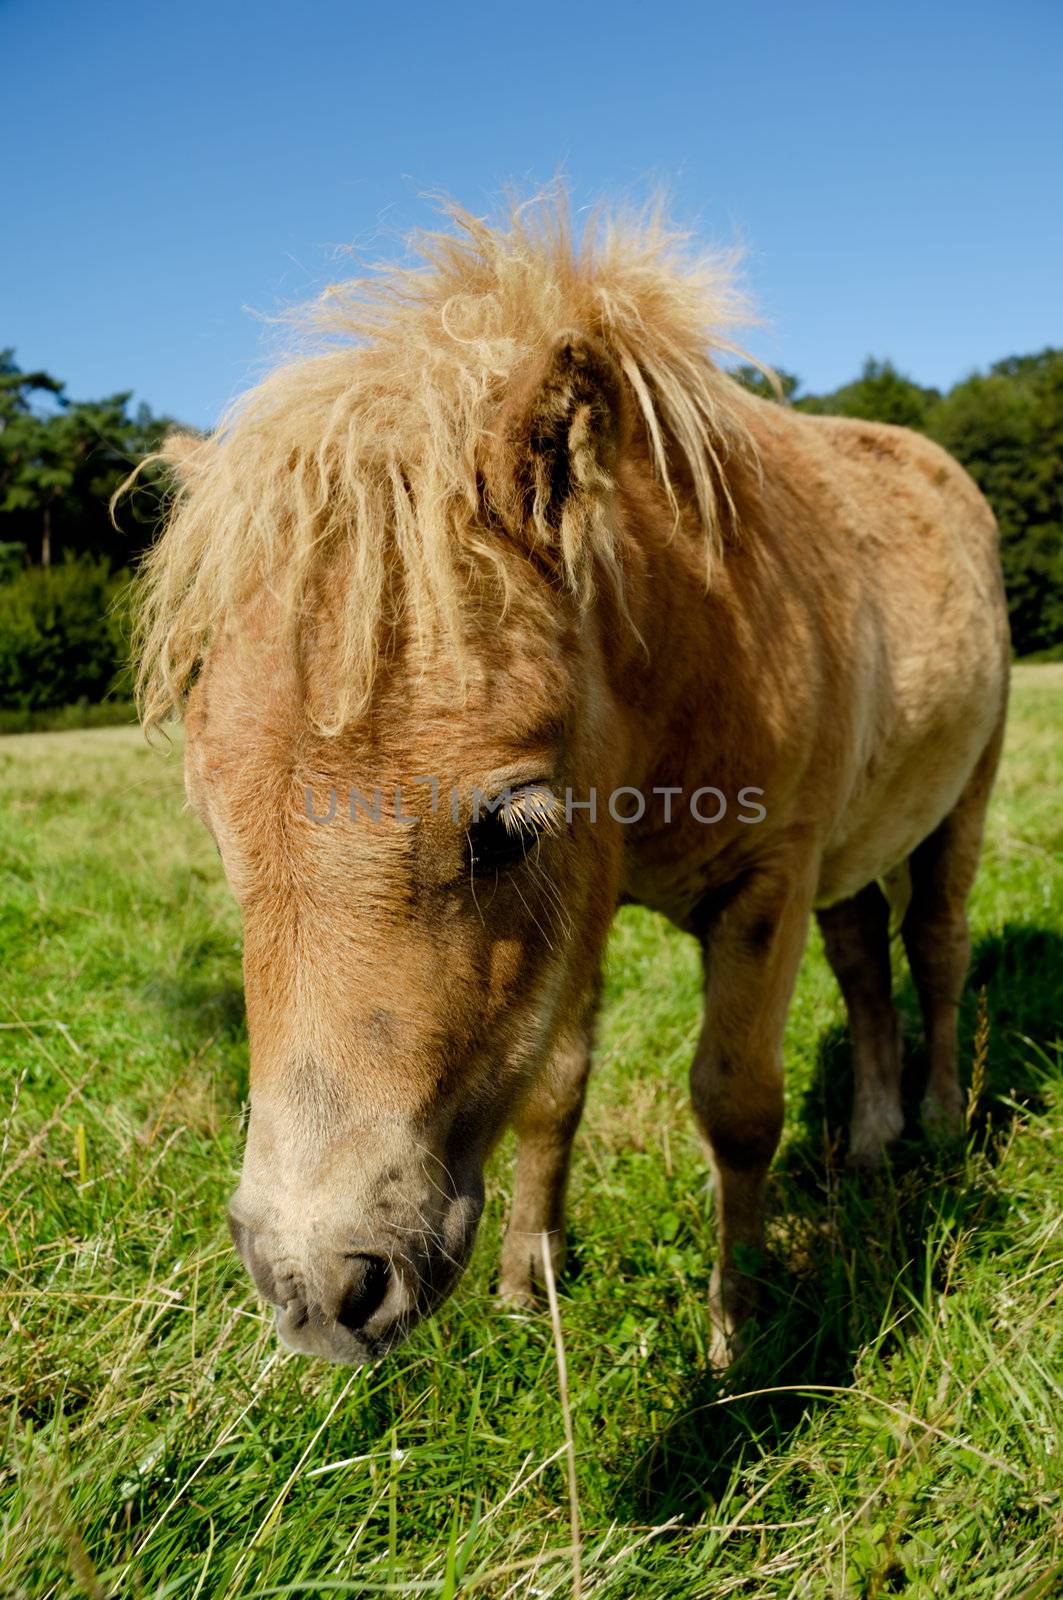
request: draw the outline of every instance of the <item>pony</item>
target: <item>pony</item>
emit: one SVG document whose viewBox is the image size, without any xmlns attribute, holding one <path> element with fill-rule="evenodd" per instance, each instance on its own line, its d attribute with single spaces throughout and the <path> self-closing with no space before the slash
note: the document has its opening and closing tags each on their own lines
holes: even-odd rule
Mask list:
<svg viewBox="0 0 1063 1600">
<path fill-rule="evenodd" d="M 234 1243 L 291 1349 L 350 1363 L 382 1356 L 451 1292 L 469 1257 L 483 1203 L 485 1162 L 507 1125 L 517 1132 L 515 1187 L 501 1257 L 500 1294 L 528 1306 L 563 1262 L 566 1176 L 587 1082 L 602 949 L 616 907 L 630 900 L 662 912 L 704 948 L 704 1022 L 690 1072 L 691 1106 L 713 1170 L 718 1246 L 707 1293 L 714 1361 L 733 1359 L 755 1292 L 748 1268 L 762 1242 L 765 1181 L 783 1122 L 782 1028 L 814 913 L 849 1013 L 854 1079 L 848 1160 L 873 1165 L 902 1130 L 899 1030 L 891 995 L 891 904 L 925 1016 L 929 1070 L 922 1117 L 939 1130 L 962 1125 L 956 1019 L 970 953 L 966 912 L 1005 721 L 1010 649 L 994 517 L 970 477 L 934 443 L 898 427 L 807 414 L 753 395 L 722 364 L 745 309 L 728 257 L 700 254 L 659 213 L 595 217 L 576 235 L 565 200 L 554 195 L 485 221 L 456 207 L 410 258 L 329 288 L 301 317 L 299 346 L 236 405 L 213 437 L 174 436 L 163 449 L 177 481 L 164 528 L 141 573 L 138 695 L 146 728 L 183 714 L 187 795 L 213 836 L 242 913 L 251 1074 L 246 1154 L 229 1216 Z"/>
</svg>

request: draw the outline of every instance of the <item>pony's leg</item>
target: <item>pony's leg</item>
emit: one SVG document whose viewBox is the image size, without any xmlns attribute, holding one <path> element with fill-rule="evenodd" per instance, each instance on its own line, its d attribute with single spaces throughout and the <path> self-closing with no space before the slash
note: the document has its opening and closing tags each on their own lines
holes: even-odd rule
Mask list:
<svg viewBox="0 0 1063 1600">
<path fill-rule="evenodd" d="M 580 1021 L 563 1031 L 548 1066 L 513 1120 L 517 1143 L 514 1196 L 511 1213 L 502 1248 L 498 1295 L 517 1305 L 530 1305 L 543 1281 L 542 1233 L 548 1234 L 551 1262 L 556 1275 L 562 1269 L 565 1252 L 565 1202 L 572 1143 L 582 1112 L 591 1051 L 595 997 Z"/>
<path fill-rule="evenodd" d="M 1001 725 L 954 810 L 910 856 L 912 897 L 901 929 L 924 1020 L 929 1070 L 923 1108 L 925 1125 L 941 1132 L 959 1132 L 963 1127 L 964 1105 L 957 1068 L 957 1027 L 959 1007 L 970 960 L 970 938 L 965 906 L 976 874 L 990 792 L 999 758 L 1003 729 Z"/>
<path fill-rule="evenodd" d="M 889 904 L 874 882 L 855 896 L 817 913 L 828 958 L 839 984 L 848 1012 L 852 1053 L 854 1085 L 848 1156 L 851 1165 L 873 1165 L 881 1159 L 885 1145 L 899 1135 L 903 1126 L 900 1089 L 900 1038 L 897 1014 L 892 1000 L 889 937 Z"/>
<path fill-rule="evenodd" d="M 770 873 L 755 871 L 732 890 L 705 930 L 706 1016 L 691 1071 L 692 1106 L 714 1170 L 718 1252 L 710 1286 L 711 1360 L 722 1367 L 737 1353 L 737 1334 L 755 1299 L 755 1283 L 744 1269 L 752 1264 L 744 1252 L 759 1253 L 763 1245 L 763 1199 L 768 1168 L 780 1136 L 784 1114 L 781 1039 L 808 926 L 812 898 L 811 861 Z"/>
</svg>

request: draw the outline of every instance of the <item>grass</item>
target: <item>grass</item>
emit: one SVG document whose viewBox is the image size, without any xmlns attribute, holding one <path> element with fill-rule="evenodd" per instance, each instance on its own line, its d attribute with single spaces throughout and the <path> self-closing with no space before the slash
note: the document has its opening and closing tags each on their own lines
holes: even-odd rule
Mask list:
<svg viewBox="0 0 1063 1600">
<path fill-rule="evenodd" d="M 574 1592 L 569 1463 L 551 1316 L 503 1315 L 491 1295 L 512 1152 L 496 1160 L 473 1267 L 454 1298 L 400 1353 L 375 1369 L 336 1369 L 283 1354 L 228 1244 L 222 1210 L 237 1174 L 247 1081 L 238 924 L 207 835 L 181 808 L 179 760 L 150 753 L 128 728 L 11 737 L 0 742 L 0 1215 L 5 1276 L 0 1469 L 0 1594 L 21 1597 L 550 1596 Z M 835 1161 L 850 1075 L 841 1005 L 814 936 L 788 1027 L 789 1112 L 770 1195 L 772 1261 L 763 1311 L 746 1357 L 725 1383 L 706 1370 L 704 1302 L 714 1247 L 704 1168 L 686 1107 L 686 1072 L 698 1024 L 699 972 L 694 945 L 645 912 L 623 912 L 611 940 L 599 1057 L 574 1169 L 571 1264 L 556 1297 L 567 1362 L 583 1595 L 617 1597 L 1039 1597 L 1063 1590 L 1063 1512 L 1057 1431 L 1060 1414 L 1061 1006 L 1063 931 L 1060 794 L 1063 666 L 1019 668 L 1007 753 L 973 905 L 976 951 L 963 1025 L 964 1060 L 973 1083 L 969 1136 L 960 1148 L 907 1140 L 879 1178 L 851 1178 Z M 913 1080 L 920 1070 L 914 996 L 898 971 Z"/>
</svg>

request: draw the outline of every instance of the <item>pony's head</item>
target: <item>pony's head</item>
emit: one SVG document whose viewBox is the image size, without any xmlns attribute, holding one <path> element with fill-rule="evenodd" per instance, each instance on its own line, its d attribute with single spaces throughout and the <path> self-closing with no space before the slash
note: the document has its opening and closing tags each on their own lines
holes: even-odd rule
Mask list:
<svg viewBox="0 0 1063 1600">
<path fill-rule="evenodd" d="M 243 1171 L 230 1213 L 236 1245 L 291 1347 L 347 1361 L 387 1350 L 449 1291 L 469 1255 L 482 1204 L 484 1158 L 590 992 L 622 878 L 622 830 L 604 800 L 638 770 L 637 706 L 645 659 L 646 527 L 665 543 L 683 506 L 693 506 L 710 555 L 726 492 L 718 452 L 745 448 L 730 387 L 704 352 L 722 303 L 719 271 L 676 265 L 673 241 L 654 223 L 571 243 L 562 208 L 497 230 L 458 214 L 459 233 L 427 240 L 428 265 L 332 291 L 315 310 L 333 344 L 279 369 L 246 399 L 214 439 L 175 445 L 181 490 L 145 573 L 140 691 L 146 722 L 185 710 L 187 793 L 214 837 L 244 917 L 246 997 L 251 1049 L 251 1113 Z"/>
</svg>

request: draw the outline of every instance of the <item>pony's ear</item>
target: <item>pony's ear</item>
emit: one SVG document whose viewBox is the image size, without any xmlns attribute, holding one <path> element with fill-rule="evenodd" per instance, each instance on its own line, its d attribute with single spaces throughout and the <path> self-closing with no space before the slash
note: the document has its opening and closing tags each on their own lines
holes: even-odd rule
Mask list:
<svg viewBox="0 0 1063 1600">
<path fill-rule="evenodd" d="M 567 524 L 592 514 L 613 489 L 623 424 L 623 383 L 618 365 L 604 345 L 584 334 L 560 338 L 547 357 L 507 396 L 499 426 L 493 432 L 483 470 L 490 506 L 515 532 L 519 525 L 539 543 L 552 543 Z"/>
<path fill-rule="evenodd" d="M 158 454 L 182 486 L 207 459 L 214 445 L 208 436 L 199 434 L 189 429 L 171 428 L 163 437 Z"/>
</svg>

